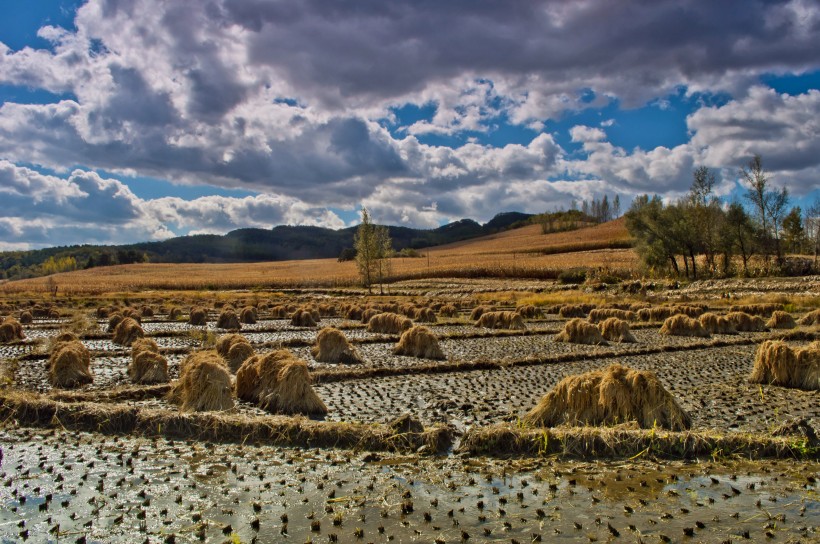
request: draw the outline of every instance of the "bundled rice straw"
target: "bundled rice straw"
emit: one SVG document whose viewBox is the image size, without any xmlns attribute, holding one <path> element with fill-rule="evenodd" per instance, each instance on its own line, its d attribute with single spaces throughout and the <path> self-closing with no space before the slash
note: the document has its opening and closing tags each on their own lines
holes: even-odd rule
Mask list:
<svg viewBox="0 0 820 544">
<path fill-rule="evenodd" d="M 455 305 L 451 304 L 446 304 L 441 307 L 439 311 L 439 315 L 443 317 L 456 317 L 458 314 L 458 310 Z"/>
<path fill-rule="evenodd" d="M 818 309 L 808 313 L 802 317 L 799 321 L 800 325 L 807 326 L 811 326 L 820 324 L 820 309 Z"/>
<path fill-rule="evenodd" d="M 362 363 L 363 361 L 359 353 L 348 341 L 343 332 L 335 328 L 329 327 L 323 329 L 318 333 L 315 344 L 311 350 L 312 356 L 319 362 L 338 364 L 351 364 Z"/>
<path fill-rule="evenodd" d="M 142 339 L 135 341 L 132 345 L 132 360 L 128 367 L 128 371 L 129 377 L 133 383 L 143 385 L 166 383 L 169 381 L 167 360 L 160 354 L 156 343 L 151 340 L 146 342 L 147 339 Z"/>
<path fill-rule="evenodd" d="M 202 307 L 192 307 L 189 314 L 189 318 L 188 323 L 195 326 L 203 326 L 207 324 L 207 319 L 208 313 L 206 309 Z"/>
<path fill-rule="evenodd" d="M 381 313 L 374 316 L 369 320 L 367 328 L 368 332 L 387 334 L 399 334 L 411 328 L 413 324 L 411 320 L 401 315 L 392 313 Z"/>
<path fill-rule="evenodd" d="M 413 315 L 415 320 L 419 322 L 430 323 L 437 323 L 437 317 L 434 311 L 429 308 L 425 307 L 416 309 Z"/>
<path fill-rule="evenodd" d="M 180 410 L 184 412 L 221 411 L 232 409 L 234 404 L 230 374 L 221 357 L 215 351 L 201 351 L 190 354 L 180 365 L 180 379 L 175 382 L 169 395 L 171 399 L 180 405 Z"/>
<path fill-rule="evenodd" d="M 241 323 L 246 324 L 253 324 L 257 323 L 258 317 L 258 310 L 254 307 L 250 306 L 242 309 L 240 313 L 240 319 Z"/>
<path fill-rule="evenodd" d="M 22 311 L 20 314 L 19 318 L 19 322 L 22 324 L 31 324 L 33 321 L 33 315 L 28 311 Z"/>
<path fill-rule="evenodd" d="M 602 321 L 599 326 L 603 338 L 609 341 L 621 343 L 633 342 L 637 341 L 631 331 L 628 323 L 627 322 L 616 317 L 611 317 Z"/>
<path fill-rule="evenodd" d="M 65 388 L 73 388 L 94 382 L 90 367 L 91 358 L 88 349 L 78 340 L 56 342 L 49 359 L 48 370 L 49 383 L 54 387 Z"/>
<path fill-rule="evenodd" d="M 519 313 L 510 311 L 493 311 L 483 313 L 475 326 L 493 329 L 522 330 L 526 330 L 526 326 L 522 317 Z"/>
<path fill-rule="evenodd" d="M 530 304 L 531 305 L 520 305 L 515 309 L 516 313 L 520 314 L 524 318 L 531 319 L 543 317 L 543 314 L 540 308 Z"/>
<path fill-rule="evenodd" d="M 113 342 L 120 345 L 129 346 L 137 339 L 144 337 L 144 331 L 138 322 L 132 318 L 128 317 L 124 317 L 114 329 Z"/>
<path fill-rule="evenodd" d="M 382 313 L 384 313 L 382 310 L 374 308 L 366 308 L 361 312 L 361 316 L 360 321 L 364 324 L 368 324 L 373 317 Z"/>
<path fill-rule="evenodd" d="M 729 312 L 726 316 L 733 324 L 735 328 L 738 332 L 762 332 L 767 330 L 766 328 L 765 321 L 759 316 L 755 316 L 742 312 Z"/>
<path fill-rule="evenodd" d="M 561 318 L 581 318 L 586 317 L 589 312 L 595 309 L 595 305 L 589 304 L 565 304 L 560 307 L 558 313 Z"/>
<path fill-rule="evenodd" d="M 117 326 L 125 318 L 122 314 L 118 312 L 114 312 L 116 313 L 111 314 L 108 319 L 109 319 L 107 328 L 107 332 L 112 333 L 114 332 Z"/>
<path fill-rule="evenodd" d="M 580 318 L 573 318 L 566 323 L 563 330 L 555 336 L 555 341 L 560 342 L 599 345 L 606 345 L 607 343 L 597 326 L 586 321 Z"/>
<path fill-rule="evenodd" d="M 592 323 L 597 323 L 609 318 L 617 318 L 624 321 L 635 321 L 637 317 L 635 313 L 631 311 L 612 308 L 607 308 L 603 309 L 594 309 L 589 312 L 588 320 Z"/>
<path fill-rule="evenodd" d="M 737 334 L 737 331 L 732 321 L 725 316 L 721 316 L 710 312 L 702 314 L 699 318 L 699 322 L 706 331 L 711 334 Z"/>
<path fill-rule="evenodd" d="M 529 425 L 541 427 L 551 427 L 562 424 L 576 425 L 613 425 L 635 420 L 641 428 L 663 427 L 675 431 L 681 431 L 691 428 L 691 418 L 680 406 L 673 396 L 664 388 L 654 373 L 647 371 L 638 371 L 616 364 L 604 369 L 566 377 L 535 406 L 522 420 Z"/>
<path fill-rule="evenodd" d="M 439 345 L 437 337 L 427 327 L 416 325 L 405 331 L 396 345 L 393 350 L 393 354 L 421 358 L 441 360 L 446 358 Z"/>
<path fill-rule="evenodd" d="M 254 351 L 249 341 L 241 335 L 233 333 L 221 336 L 218 340 L 216 346 L 217 353 L 224 359 L 225 359 L 230 370 L 235 373 L 245 361 L 253 355 Z"/>
<path fill-rule="evenodd" d="M 807 390 L 820 390 L 820 342 L 814 342 L 806 347 L 794 349 L 781 341 L 764 341 L 759 347 L 756 353 L 753 369 L 749 381 L 753 383 L 776 385 Z"/>
<path fill-rule="evenodd" d="M 665 320 L 660 330 L 660 334 L 674 336 L 697 337 L 710 337 L 709 332 L 702 326 L 698 320 L 683 314 L 678 314 L 670 317 Z"/>
<path fill-rule="evenodd" d="M 297 309 L 291 316 L 291 326 L 300 327 L 312 328 L 317 326 L 317 321 L 313 314 L 308 309 Z"/>
<path fill-rule="evenodd" d="M 470 319 L 476 321 L 480 318 L 483 313 L 497 310 L 492 306 L 487 306 L 481 305 L 475 307 L 472 311 L 470 315 Z"/>
<path fill-rule="evenodd" d="M 771 329 L 792 329 L 798 326 L 792 315 L 784 311 L 776 310 L 771 315 L 769 321 L 765 323 L 765 326 Z"/>
<path fill-rule="evenodd" d="M 275 413 L 296 414 L 327 414 L 327 407 L 312 388 L 310 375 L 306 363 L 287 350 L 279 350 L 262 355 L 256 355 L 246 361 L 237 372 L 236 390 L 239 398 L 257 404 L 264 409 Z"/>
<path fill-rule="evenodd" d="M 21 323 L 12 317 L 6 317 L 0 324 L 0 343 L 5 343 L 22 340 L 25 338 Z"/>
<path fill-rule="evenodd" d="M 228 330 L 241 330 L 241 324 L 239 318 L 234 310 L 229 308 L 223 309 L 218 317 L 217 324 L 217 328 Z"/>
<path fill-rule="evenodd" d="M 730 307 L 729 312 L 740 312 L 765 317 L 771 316 L 776 311 L 783 311 L 785 308 L 783 304 L 777 303 L 761 303 L 757 304 L 734 305 Z"/>
</svg>

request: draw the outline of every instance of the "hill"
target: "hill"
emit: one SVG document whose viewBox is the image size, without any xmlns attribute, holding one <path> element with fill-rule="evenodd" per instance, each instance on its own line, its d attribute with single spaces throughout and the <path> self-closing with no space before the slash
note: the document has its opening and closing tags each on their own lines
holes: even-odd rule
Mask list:
<svg viewBox="0 0 820 544">
<path fill-rule="evenodd" d="M 541 234 L 540 225 L 530 225 L 472 239 L 433 247 L 422 252 L 422 258 L 391 258 L 391 281 L 427 278 L 512 278 L 553 279 L 564 269 L 576 267 L 604 268 L 612 270 L 630 270 L 639 266 L 623 218 L 614 221 L 569 232 Z M 36 292 L 56 285 L 63 294 L 92 294 L 154 289 L 175 290 L 246 289 L 334 288 L 358 285 L 358 273 L 354 261 L 338 262 L 336 258 L 250 263 L 194 264 L 145 263 L 97 268 L 53 275 L 49 277 L 10 282 L 0 285 L 0 292 Z"/>
<path fill-rule="evenodd" d="M 199 235 L 178 237 L 156 242 L 148 242 L 117 246 L 96 246 L 90 245 L 50 248 L 38 250 L 0 253 L 0 278 L 17 279 L 39 276 L 62 271 L 141 262 L 162 263 L 231 263 L 336 258 L 346 248 L 352 248 L 356 226 L 338 230 L 308 226 L 278 226 L 271 229 L 246 228 L 236 230 L 223 235 Z M 529 219 L 532 215 L 516 212 L 506 212 L 497 215 L 483 226 L 472 219 L 464 219 L 430 230 L 393 226 L 388 226 L 394 249 L 398 251 L 407 248 L 419 249 L 478 237 L 499 232 Z"/>
</svg>

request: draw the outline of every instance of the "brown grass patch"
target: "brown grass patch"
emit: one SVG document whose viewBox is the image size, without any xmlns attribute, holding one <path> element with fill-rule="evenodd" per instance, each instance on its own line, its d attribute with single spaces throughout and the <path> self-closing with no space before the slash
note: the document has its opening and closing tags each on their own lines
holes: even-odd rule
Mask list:
<svg viewBox="0 0 820 544">
<path fill-rule="evenodd" d="M 728 317 L 719 315 L 711 312 L 708 312 L 701 315 L 698 320 L 704 329 L 711 334 L 738 334 L 733 322 Z"/>
<path fill-rule="evenodd" d="M 520 330 L 526 330 L 526 326 L 523 318 L 520 313 L 509 311 L 493 311 L 483 313 L 475 326 L 493 329 Z"/>
<path fill-rule="evenodd" d="M 254 351 L 249 341 L 240 334 L 233 333 L 231 334 L 223 335 L 217 340 L 216 347 L 217 353 L 226 361 L 231 372 L 235 373 L 245 361 L 253 355 Z"/>
<path fill-rule="evenodd" d="M 319 362 L 338 364 L 358 364 L 364 362 L 358 352 L 349 342 L 342 331 L 331 327 L 325 327 L 317 335 L 315 344 L 311 350 L 312 356 Z"/>
<path fill-rule="evenodd" d="M 761 344 L 756 353 L 753 370 L 749 380 L 752 383 L 757 383 L 782 386 L 807 390 L 820 390 L 820 342 L 814 342 L 806 347 L 794 349 L 780 341 L 766 341 Z"/>
<path fill-rule="evenodd" d="M 612 342 L 623 343 L 627 342 L 631 343 L 637 341 L 631 331 L 627 321 L 614 317 L 609 317 L 601 322 L 599 325 L 602 337 L 607 340 Z"/>
<path fill-rule="evenodd" d="M 90 367 L 91 358 L 89 352 L 85 346 L 77 340 L 56 343 L 49 359 L 48 368 L 49 383 L 54 387 L 65 388 L 73 388 L 94 382 Z"/>
<path fill-rule="evenodd" d="M 372 316 L 368 322 L 367 327 L 367 332 L 386 334 L 400 334 L 413 326 L 413 322 L 408 318 L 399 314 L 385 312 Z"/>
<path fill-rule="evenodd" d="M 192 353 L 180 364 L 180 379 L 175 382 L 169 395 L 170 400 L 179 404 L 181 411 L 186 412 L 213 411 L 222 411 L 232 409 L 234 404 L 230 374 L 223 359 L 214 351 L 202 351 Z"/>
<path fill-rule="evenodd" d="M 797 327 L 797 323 L 791 314 L 787 312 L 779 310 L 775 310 L 771 315 L 770 319 L 765 324 L 766 327 L 772 329 L 793 329 Z"/>
<path fill-rule="evenodd" d="M 441 360 L 446 358 L 434 333 L 427 327 L 416 325 L 405 331 L 402 335 L 398 343 L 394 346 L 393 353 L 397 355 L 402 355 L 420 358 Z"/>
<path fill-rule="evenodd" d="M 601 332 L 597 326 L 580 318 L 572 318 L 564 326 L 563 330 L 554 337 L 555 341 L 560 342 L 599 345 L 606 345 L 607 343 L 601 334 Z"/>
<path fill-rule="evenodd" d="M 145 333 L 141 326 L 137 321 L 130 317 L 125 317 L 117 325 L 114 330 L 113 339 L 114 343 L 125 346 L 130 346 L 136 339 L 144 337 Z"/>
<path fill-rule="evenodd" d="M 562 424 L 577 425 L 613 425 L 633 421 L 643 428 L 661 427 L 676 431 L 691 428 L 691 419 L 674 398 L 662 385 L 654 373 L 647 371 L 638 371 L 614 364 L 604 370 L 598 370 L 564 378 L 523 418 L 524 423 L 539 427 L 551 427 Z"/>
<path fill-rule="evenodd" d="M 709 332 L 702 326 L 698 320 L 683 314 L 676 314 L 666 319 L 663 324 L 659 332 L 664 335 L 691 337 L 701 337 L 706 338 L 710 336 Z"/>
</svg>

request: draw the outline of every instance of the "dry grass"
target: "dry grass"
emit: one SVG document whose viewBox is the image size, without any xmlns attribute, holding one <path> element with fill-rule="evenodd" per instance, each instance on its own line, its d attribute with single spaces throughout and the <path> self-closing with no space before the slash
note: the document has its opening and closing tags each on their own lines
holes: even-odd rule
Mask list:
<svg viewBox="0 0 820 544">
<path fill-rule="evenodd" d="M 6 317 L 0 324 L 0 343 L 8 343 L 22 340 L 25 338 L 21 323 L 12 317 Z"/>
<path fill-rule="evenodd" d="M 809 312 L 800 319 L 799 324 L 805 326 L 809 326 L 820 325 L 820 309 Z"/>
<path fill-rule="evenodd" d="M 598 370 L 567 377 L 557 384 L 523 419 L 526 424 L 539 427 L 551 427 L 562 424 L 575 425 L 613 425 L 633 421 L 643 428 L 661 427 L 676 431 L 691 428 L 691 419 L 651 371 L 638 371 L 615 364 L 604 370 Z"/>
<path fill-rule="evenodd" d="M 595 307 L 590 307 L 590 305 L 582 304 L 565 304 L 560 307 L 558 313 L 559 317 L 566 318 L 584 318 Z"/>
<path fill-rule="evenodd" d="M 560 342 L 599 345 L 606 345 L 607 343 L 597 326 L 580 318 L 572 318 L 564 326 L 563 330 L 555 336 L 555 341 Z"/>
<path fill-rule="evenodd" d="M 393 353 L 397 355 L 402 355 L 420 358 L 441 360 L 447 358 L 441 349 L 436 336 L 431 330 L 424 326 L 416 325 L 404 332 L 401 337 L 398 343 L 394 346 Z"/>
<path fill-rule="evenodd" d="M 19 322 L 22 324 L 31 324 L 33 321 L 33 315 L 28 311 L 22 311 L 19 315 Z"/>
<path fill-rule="evenodd" d="M 475 321 L 479 320 L 484 313 L 489 312 L 495 311 L 498 309 L 493 306 L 484 305 L 480 305 L 473 308 L 470 315 L 470 319 Z"/>
<path fill-rule="evenodd" d="M 413 313 L 413 318 L 416 322 L 431 323 L 437 323 L 437 318 L 436 313 L 432 309 L 424 307 L 425 308 L 417 308 Z"/>
<path fill-rule="evenodd" d="M 306 363 L 287 350 L 278 350 L 262 355 L 257 355 L 247 360 L 237 372 L 236 392 L 239 398 L 257 404 L 264 409 L 275 413 L 298 414 L 327 414 L 327 407 L 311 387 L 311 379 Z"/>
<path fill-rule="evenodd" d="M 313 328 L 317 327 L 317 317 L 309 309 L 300 308 L 293 312 L 291 316 L 291 325 L 296 327 Z"/>
<path fill-rule="evenodd" d="M 78 387 L 93 382 L 93 377 L 90 367 L 91 359 L 90 354 L 86 347 L 78 340 L 70 340 L 56 343 L 50 356 L 48 366 L 48 378 L 52 387 L 67 388 Z"/>
<path fill-rule="evenodd" d="M 528 319 L 534 319 L 543 317 L 543 313 L 541 309 L 534 305 L 530 304 L 523 304 L 516 307 L 516 313 L 520 314 L 523 318 Z"/>
<path fill-rule="evenodd" d="M 358 364 L 364 362 L 358 352 L 349 342 L 342 331 L 331 327 L 321 329 L 317 336 L 315 344 L 311 350 L 312 356 L 319 362 L 338 364 Z"/>
<path fill-rule="evenodd" d="M 442 317 L 450 318 L 458 316 L 459 312 L 458 308 L 452 304 L 444 304 L 439 310 L 439 315 Z"/>
<path fill-rule="evenodd" d="M 806 347 L 794 349 L 782 341 L 766 341 L 761 344 L 756 353 L 753 370 L 749 380 L 753 383 L 776 385 L 807 390 L 820 390 L 820 342 L 814 342 Z"/>
<path fill-rule="evenodd" d="M 234 310 L 230 308 L 226 308 L 219 314 L 216 326 L 219 328 L 226 330 L 241 330 L 241 324 L 238 316 Z"/>
<path fill-rule="evenodd" d="M 701 315 L 698 320 L 704 329 L 711 334 L 738 334 L 736 329 L 733 322 L 725 316 L 718 315 L 714 313 L 708 312 Z"/>
<path fill-rule="evenodd" d="M 494 329 L 517 330 L 526 330 L 526 326 L 522 317 L 519 313 L 510 311 L 490 311 L 482 314 L 475 326 L 480 327 Z"/>
<path fill-rule="evenodd" d="M 616 317 L 609 317 L 601 322 L 599 325 L 602 337 L 606 340 L 619 343 L 632 343 L 637 341 L 630 329 L 628 322 Z"/>
<path fill-rule="evenodd" d="M 207 322 L 208 313 L 206 309 L 201 307 L 193 307 L 190 311 L 188 323 L 195 326 L 205 326 Z"/>
<path fill-rule="evenodd" d="M 683 314 L 676 314 L 666 319 L 663 324 L 659 332 L 664 335 L 691 337 L 701 337 L 706 338 L 710 336 L 709 332 L 704 328 L 698 320 Z"/>
<path fill-rule="evenodd" d="M 413 326 L 412 321 L 408 317 L 393 313 L 385 312 L 374 315 L 368 322 L 367 327 L 368 332 L 386 334 L 400 334 Z"/>
<path fill-rule="evenodd" d="M 254 351 L 250 343 L 246 338 L 239 334 L 233 333 L 221 336 L 217 341 L 216 346 L 217 353 L 226 361 L 231 372 L 235 373 L 245 361 L 253 355 Z"/>
<path fill-rule="evenodd" d="M 147 385 L 167 383 L 169 380 L 167 359 L 159 353 L 151 351 L 141 351 L 132 357 L 132 361 L 129 363 L 128 370 L 129 377 L 133 383 L 141 385 Z"/>
<path fill-rule="evenodd" d="M 241 323 L 246 324 L 256 324 L 258 319 L 258 310 L 254 307 L 244 307 L 240 312 L 239 316 Z"/>
<path fill-rule="evenodd" d="M 120 345 L 129 346 L 137 339 L 144 337 L 145 333 L 141 326 L 137 321 L 130 317 L 124 317 L 115 327 L 113 335 L 113 342 Z"/>
<path fill-rule="evenodd" d="M 738 332 L 762 332 L 767 330 L 765 322 L 760 316 L 748 314 L 744 312 L 729 312 L 726 316 L 733 324 L 735 328 Z"/>
<path fill-rule="evenodd" d="M 746 304 L 732 305 L 729 310 L 731 312 L 741 312 L 753 315 L 765 317 L 770 317 L 775 311 L 784 311 L 784 305 L 780 303 L 757 303 L 755 304 Z"/>
<path fill-rule="evenodd" d="M 588 319 L 591 323 L 597 323 L 605 320 L 609 318 L 616 318 L 625 321 L 634 321 L 637 319 L 637 315 L 632 311 L 612 308 L 603 308 L 601 309 L 593 309 L 589 312 Z"/>
<path fill-rule="evenodd" d="M 186 412 L 213 411 L 222 411 L 232 409 L 234 404 L 230 374 L 223 359 L 214 351 L 201 351 L 192 353 L 180 364 L 180 378 L 173 386 L 169 396 L 170 400 L 179 404 L 181 411 Z"/>
</svg>

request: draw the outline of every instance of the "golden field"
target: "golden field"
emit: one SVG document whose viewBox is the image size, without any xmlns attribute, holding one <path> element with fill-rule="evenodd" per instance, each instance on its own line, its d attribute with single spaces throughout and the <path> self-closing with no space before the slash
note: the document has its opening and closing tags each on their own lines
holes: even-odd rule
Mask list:
<svg viewBox="0 0 820 544">
<path fill-rule="evenodd" d="M 423 250 L 420 258 L 391 258 L 391 280 L 437 277 L 514 277 L 543 279 L 554 278 L 559 271 L 575 267 L 601 267 L 613 270 L 628 270 L 638 267 L 638 257 L 629 246 L 629 236 L 622 219 L 569 232 L 543 235 L 537 224 L 488 236 Z M 339 262 L 335 259 L 307 260 L 251 263 L 213 264 L 180 264 L 150 263 L 104 267 L 6 283 L 0 286 L 0 292 L 11 293 L 40 292 L 47 289 L 50 281 L 54 283 L 62 294 L 96 294 L 108 292 L 130 292 L 144 290 L 176 290 L 321 287 L 344 287 L 356 285 L 359 280 L 355 262 Z"/>
</svg>

